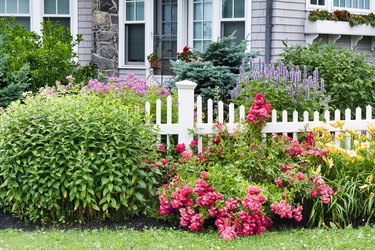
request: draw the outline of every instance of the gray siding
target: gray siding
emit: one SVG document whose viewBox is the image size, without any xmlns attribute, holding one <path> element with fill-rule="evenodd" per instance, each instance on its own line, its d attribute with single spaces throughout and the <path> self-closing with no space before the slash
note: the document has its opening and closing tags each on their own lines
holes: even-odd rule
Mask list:
<svg viewBox="0 0 375 250">
<path fill-rule="evenodd" d="M 78 0 L 78 34 L 82 34 L 83 40 L 79 45 L 78 48 L 79 63 L 82 65 L 86 65 L 91 61 L 92 55 L 93 44 L 93 40 L 92 25 L 93 27 L 92 18 L 92 0 Z"/>
<path fill-rule="evenodd" d="M 305 45 L 304 23 L 306 19 L 306 0 L 274 0 L 273 10 L 273 14 L 272 43 L 272 50 L 271 48 L 272 61 L 275 61 L 284 48 L 283 41 L 287 40 L 289 45 L 293 45 L 298 44 Z"/>
<path fill-rule="evenodd" d="M 261 55 L 264 55 L 265 43 L 265 39 L 266 7 L 266 1 L 264 0 L 252 0 L 251 21 L 251 35 L 250 39 L 251 43 L 251 50 L 253 51 L 257 51 L 261 53 Z"/>
</svg>

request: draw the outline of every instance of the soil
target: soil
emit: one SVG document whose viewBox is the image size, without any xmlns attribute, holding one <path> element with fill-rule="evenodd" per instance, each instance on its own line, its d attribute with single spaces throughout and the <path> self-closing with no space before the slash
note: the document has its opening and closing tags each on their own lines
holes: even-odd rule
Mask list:
<svg viewBox="0 0 375 250">
<path fill-rule="evenodd" d="M 8 214 L 4 214 L 0 208 L 0 230 L 8 229 L 12 229 L 28 231 L 32 231 L 48 229 L 79 229 L 83 230 L 88 229 L 110 229 L 131 228 L 137 230 L 142 230 L 148 228 L 176 228 L 176 225 L 172 225 L 164 221 L 144 216 L 140 216 L 129 219 L 122 221 L 94 221 L 83 223 L 75 223 L 53 224 L 52 223 L 44 224 L 39 223 L 35 222 L 26 222 L 19 219 L 15 218 Z"/>
</svg>

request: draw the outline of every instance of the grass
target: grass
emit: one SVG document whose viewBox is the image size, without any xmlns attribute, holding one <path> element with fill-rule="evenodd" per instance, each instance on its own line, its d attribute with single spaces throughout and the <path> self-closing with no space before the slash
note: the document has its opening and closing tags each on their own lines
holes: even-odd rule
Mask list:
<svg viewBox="0 0 375 250">
<path fill-rule="evenodd" d="M 220 239 L 217 233 L 213 231 L 207 231 L 200 233 L 194 233 L 182 230 L 162 229 L 149 229 L 142 232 L 128 229 L 109 230 L 105 229 L 97 230 L 70 230 L 66 231 L 60 230 L 36 231 L 32 232 L 18 231 L 8 229 L 0 232 L 0 249 L 153 249 L 228 249 L 309 249 L 374 249 L 375 243 L 375 227 L 364 227 L 357 229 L 299 229 L 279 231 L 267 231 L 263 235 L 240 238 L 227 242 Z"/>
</svg>

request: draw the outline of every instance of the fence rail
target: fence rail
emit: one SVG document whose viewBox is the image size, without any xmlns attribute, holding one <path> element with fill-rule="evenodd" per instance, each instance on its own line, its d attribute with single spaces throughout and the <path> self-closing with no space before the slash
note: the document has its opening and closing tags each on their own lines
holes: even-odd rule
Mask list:
<svg viewBox="0 0 375 250">
<path fill-rule="evenodd" d="M 178 89 L 178 123 L 172 123 L 172 97 L 168 95 L 166 104 L 167 106 L 166 123 L 162 123 L 161 120 L 162 101 L 158 100 L 156 102 L 155 127 L 156 126 L 160 135 L 178 135 L 178 143 L 184 143 L 188 146 L 193 139 L 193 135 L 189 131 L 194 130 L 199 135 L 209 134 L 213 132 L 213 127 L 216 122 L 225 124 L 229 132 L 233 132 L 238 126 L 239 122 L 245 120 L 245 107 L 242 105 L 236 109 L 233 103 L 228 105 L 227 117 L 224 114 L 224 104 L 221 100 L 217 104 L 217 110 L 214 112 L 214 104 L 211 99 L 207 100 L 206 119 L 203 119 L 203 100 L 199 95 L 195 101 L 194 94 L 194 90 L 197 84 L 190 81 L 183 81 L 175 83 Z M 292 120 L 288 121 L 288 111 L 281 111 L 281 121 L 277 121 L 278 111 L 272 109 L 271 119 L 262 130 L 263 136 L 275 133 L 292 134 L 294 139 L 298 138 L 296 133 L 308 130 L 313 127 L 324 126 L 331 132 L 339 133 L 340 129 L 336 128 L 331 125 L 334 121 L 341 120 L 345 122 L 345 127 L 356 131 L 359 133 L 366 131 L 370 123 L 375 123 L 372 113 L 373 108 L 370 106 L 365 107 L 365 119 L 362 118 L 362 108 L 356 108 L 355 113 L 355 118 L 351 120 L 352 110 L 346 109 L 344 115 L 345 119 L 341 119 L 342 115 L 339 110 L 334 111 L 332 116 L 330 111 L 325 111 L 323 115 L 324 119 L 320 121 L 320 112 L 313 112 L 313 119 L 310 121 L 308 112 L 304 111 L 301 118 L 296 110 L 292 114 Z M 150 115 L 150 104 L 148 101 L 145 106 L 146 113 Z M 202 142 L 199 140 L 198 150 L 202 150 Z M 196 117 L 195 114 L 195 103 L 196 105 Z M 214 113 L 217 113 L 216 117 Z"/>
</svg>

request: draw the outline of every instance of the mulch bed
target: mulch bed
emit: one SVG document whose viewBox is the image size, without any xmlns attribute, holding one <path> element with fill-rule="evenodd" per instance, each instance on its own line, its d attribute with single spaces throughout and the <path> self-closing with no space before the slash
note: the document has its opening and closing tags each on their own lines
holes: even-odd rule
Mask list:
<svg viewBox="0 0 375 250">
<path fill-rule="evenodd" d="M 142 230 L 148 228 L 176 228 L 176 225 L 171 225 L 170 223 L 152 218 L 144 216 L 140 216 L 122 221 L 93 221 L 82 223 L 72 223 L 56 224 L 48 223 L 43 225 L 43 224 L 35 222 L 26 222 L 19 219 L 15 218 L 8 214 L 4 214 L 0 208 L 0 230 L 9 229 L 21 230 L 28 231 L 32 231 L 48 229 L 63 229 L 61 230 L 76 229 L 82 230 L 89 229 L 111 229 L 130 228 L 138 230 Z"/>
</svg>

